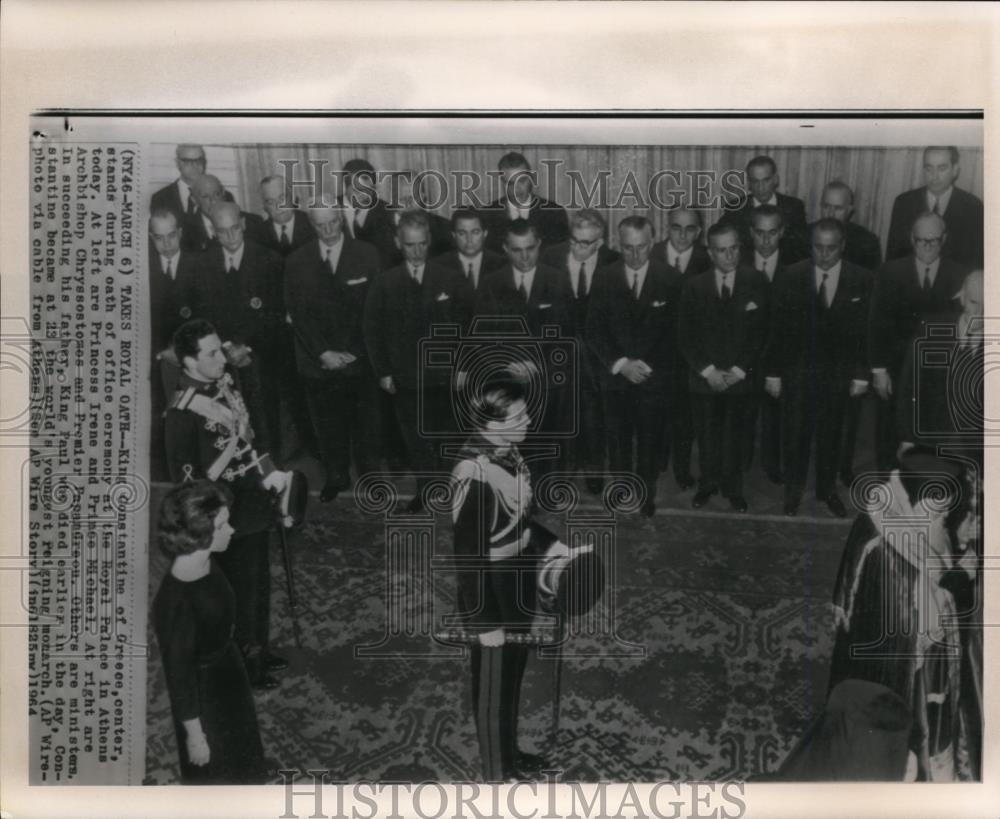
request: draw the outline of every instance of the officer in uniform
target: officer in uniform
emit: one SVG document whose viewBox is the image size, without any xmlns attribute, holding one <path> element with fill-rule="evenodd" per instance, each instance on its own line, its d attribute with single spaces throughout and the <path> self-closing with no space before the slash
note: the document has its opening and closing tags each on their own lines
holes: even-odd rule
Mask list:
<svg viewBox="0 0 1000 819">
<path fill-rule="evenodd" d="M 460 611 L 446 637 L 471 643 L 472 700 L 484 778 L 489 783 L 533 778 L 548 765 L 544 758 L 518 749 L 517 724 L 521 685 L 531 644 L 546 642 L 543 623 L 553 623 L 551 615 L 560 609 L 567 617 L 587 612 L 595 602 L 603 584 L 603 567 L 591 545 L 570 549 L 551 532 L 533 520 L 531 475 L 516 446 L 525 437 L 530 421 L 521 385 L 509 380 L 491 380 L 473 400 L 472 409 L 480 422 L 478 431 L 465 443 L 453 472 L 454 547 Z"/>
<path fill-rule="evenodd" d="M 287 661 L 268 651 L 270 600 L 270 578 L 268 560 L 269 531 L 275 522 L 274 493 L 284 492 L 289 475 L 276 469 L 267 454 L 258 454 L 254 447 L 254 434 L 247 409 L 233 376 L 226 371 L 227 359 L 215 327 L 203 319 L 193 319 L 180 326 L 173 336 L 174 353 L 183 367 L 177 390 L 166 412 L 165 431 L 168 470 L 174 483 L 206 478 L 224 483 L 234 496 L 230 521 L 235 531 L 229 550 L 216 556 L 236 595 L 235 637 L 244 654 L 251 683 L 257 690 L 275 688 L 279 684 L 269 673 L 287 668 Z"/>
</svg>

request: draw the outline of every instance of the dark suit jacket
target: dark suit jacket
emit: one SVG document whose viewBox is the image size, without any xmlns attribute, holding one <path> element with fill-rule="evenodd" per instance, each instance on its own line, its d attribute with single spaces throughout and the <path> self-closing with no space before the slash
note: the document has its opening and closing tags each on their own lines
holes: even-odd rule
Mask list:
<svg viewBox="0 0 1000 819">
<path fill-rule="evenodd" d="M 459 271 L 428 261 L 424 268 L 420 286 L 413 280 L 405 263 L 381 273 L 369 287 L 364 314 L 364 337 L 376 378 L 392 375 L 397 387 L 415 389 L 422 384 L 430 386 L 447 386 L 451 371 L 447 368 L 422 368 L 421 342 L 431 338 L 435 327 L 457 325 L 461 333 L 467 332 L 472 318 L 474 295 L 471 285 Z"/>
<path fill-rule="evenodd" d="M 942 250 L 942 255 L 970 266 L 981 266 L 984 258 L 984 212 L 982 200 L 963 190 L 954 187 L 944 217 L 947 229 L 947 240 Z M 909 255 L 912 251 L 910 233 L 914 222 L 921 212 L 927 209 L 926 186 L 900 194 L 895 200 L 892 211 L 886 257 L 888 261 Z"/>
<path fill-rule="evenodd" d="M 807 228 L 804 203 L 800 199 L 776 192 L 777 206 L 783 217 L 784 232 L 783 241 L 785 254 L 790 258 L 794 255 L 801 259 L 809 256 Z M 748 197 L 738 209 L 724 212 L 719 222 L 735 225 L 740 232 L 741 244 L 752 252 L 753 246 L 751 230 L 752 224 L 752 215 L 754 210 L 752 197 Z"/>
<path fill-rule="evenodd" d="M 281 289 L 281 259 L 276 254 L 249 241 L 245 241 L 242 260 L 235 277 L 226 271 L 224 251 L 221 246 L 213 247 L 201 255 L 192 291 L 192 316 L 206 319 L 215 326 L 221 340 L 251 345 L 259 356 L 268 354 L 276 344 L 276 332 L 284 322 L 285 314 Z"/>
<path fill-rule="evenodd" d="M 855 379 L 870 380 L 866 351 L 866 325 L 873 279 L 872 272 L 842 260 L 839 282 L 832 304 L 822 311 L 818 308 L 813 260 L 805 260 L 789 267 L 773 291 L 771 331 L 764 362 L 766 375 L 807 380 L 815 373 L 831 373 L 846 380 Z"/>
<path fill-rule="evenodd" d="M 569 238 L 569 224 L 566 210 L 560 205 L 537 196 L 531 206 L 529 220 L 538 230 L 542 244 L 546 246 L 565 241 Z M 497 252 L 502 252 L 507 227 L 510 222 L 508 217 L 505 199 L 499 199 L 478 211 L 484 228 L 488 231 L 485 246 Z"/>
<path fill-rule="evenodd" d="M 697 242 L 692 249 L 692 254 L 685 270 L 679 271 L 685 280 L 699 274 L 712 267 L 712 262 L 705 247 Z M 668 254 L 667 249 L 668 239 L 655 243 L 651 252 L 651 259 L 667 264 Z"/>
<path fill-rule="evenodd" d="M 150 246 L 148 263 L 150 295 L 151 339 L 151 353 L 154 357 L 170 345 L 174 331 L 188 319 L 192 317 L 191 292 L 197 277 L 198 261 L 194 254 L 182 250 L 172 261 L 174 277 L 170 278 L 164 273 L 159 256 L 154 247 Z"/>
<path fill-rule="evenodd" d="M 285 262 L 285 304 L 293 323 L 298 371 L 303 376 L 313 378 L 360 377 L 371 372 L 363 332 L 364 308 L 369 287 L 379 274 L 378 251 L 367 243 L 351 239 L 345 235 L 336 273 L 332 274 L 320 253 L 319 240 L 307 244 L 292 253 Z M 320 365 L 320 355 L 326 351 L 349 352 L 357 359 L 342 370 L 335 371 L 325 370 Z"/>
<path fill-rule="evenodd" d="M 479 277 L 475 287 L 475 291 L 477 295 L 482 291 L 486 279 L 494 272 L 507 264 L 506 256 L 484 248 Z M 443 266 L 460 271 L 468 279 L 468 269 L 464 266 L 458 250 L 452 250 L 430 260 L 432 260 Z"/>
<path fill-rule="evenodd" d="M 430 242 L 428 250 L 428 258 L 430 259 L 446 253 L 451 250 L 453 245 L 451 236 L 450 221 L 436 214 L 425 212 L 430 228 Z M 392 239 L 391 248 L 387 245 L 384 262 L 384 269 L 401 264 L 404 260 L 404 255 L 395 244 L 398 224 L 392 211 L 387 211 L 389 220 L 392 230 Z"/>
<path fill-rule="evenodd" d="M 538 263 L 526 305 L 516 289 L 514 270 L 508 264 L 490 275 L 477 296 L 475 310 L 477 332 L 508 333 L 513 324 L 504 322 L 504 318 L 521 317 L 525 322 L 531 337 L 536 340 L 544 338 L 553 343 L 558 337 L 563 345 L 574 343 L 574 322 L 573 295 L 569 288 L 568 280 L 556 269 Z M 572 362 L 566 362 L 567 367 L 549 367 L 549 386 L 567 386 L 566 378 L 572 376 Z M 548 336 L 543 333 L 543 327 L 555 327 L 559 336 Z"/>
<path fill-rule="evenodd" d="M 843 255 L 844 259 L 866 269 L 873 272 L 878 270 L 881 266 L 882 262 L 881 246 L 879 238 L 873 233 L 865 228 L 852 222 L 848 222 L 845 226 L 845 247 Z M 815 222 L 809 225 L 808 235 L 810 236 Z"/>
<path fill-rule="evenodd" d="M 304 212 L 296 210 L 292 220 L 294 224 L 289 248 L 282 247 L 279 238 L 279 234 L 275 232 L 273 220 L 269 217 L 261 220 L 259 224 L 254 225 L 255 232 L 254 241 L 286 258 L 295 250 L 316 238 L 316 234 L 308 217 Z"/>
<path fill-rule="evenodd" d="M 910 340 L 921 320 L 928 315 L 943 313 L 955 307 L 953 301 L 960 288 L 967 271 L 965 266 L 949 259 L 941 258 L 937 276 L 929 294 L 924 294 L 921 287 L 916 259 L 913 255 L 886 263 L 876 277 L 868 324 L 869 363 L 872 368 L 886 368 L 891 375 L 897 375 Z"/>
<path fill-rule="evenodd" d="M 176 180 L 153 193 L 150 203 L 150 211 L 163 208 L 169 209 L 176 214 L 179 223 L 188 217 L 182 205 L 178 181 Z M 235 200 L 229 191 L 224 191 L 224 200 L 231 202 Z M 199 210 L 196 204 L 195 213 Z"/>
<path fill-rule="evenodd" d="M 673 267 L 651 259 L 639 298 L 633 297 L 629 284 L 624 261 L 618 260 L 596 272 L 593 280 L 586 329 L 587 342 L 599 360 L 603 383 L 606 389 L 621 390 L 631 385 L 623 375 L 611 373 L 611 367 L 621 358 L 642 359 L 654 372 L 641 386 L 649 389 L 668 390 L 675 362 L 676 324 L 680 300 L 681 276 Z"/>
<path fill-rule="evenodd" d="M 983 380 L 984 352 L 982 342 L 967 347 L 960 345 L 958 339 L 960 312 L 951 311 L 926 317 L 919 324 L 905 354 L 896 388 L 897 398 L 897 422 L 900 440 L 932 446 L 950 444 L 981 446 L 983 427 Z M 933 325 L 933 336 L 927 333 Z"/>
<path fill-rule="evenodd" d="M 183 229 L 182 242 L 182 248 L 197 252 L 204 252 L 210 249 L 219 247 L 218 237 L 213 235 L 210 239 L 200 210 L 190 217 L 184 217 L 181 223 Z M 240 211 L 244 221 L 244 235 L 246 240 L 257 244 L 262 233 L 263 218 L 250 212 Z"/>
<path fill-rule="evenodd" d="M 712 389 L 700 374 L 709 364 L 724 370 L 737 365 L 746 374 L 745 379 L 728 388 L 727 394 L 744 394 L 752 391 L 756 372 L 766 339 L 768 320 L 768 290 L 766 279 L 752 268 L 739 267 L 734 277 L 733 293 L 728 303 L 722 301 L 716 289 L 714 268 L 687 280 L 682 290 L 678 327 L 680 348 L 689 368 L 689 386 L 692 393 L 709 394 Z"/>
<path fill-rule="evenodd" d="M 349 226 L 345 225 L 345 235 L 366 243 L 374 247 L 378 251 L 380 269 L 385 270 L 395 265 L 399 252 L 395 242 L 396 231 L 392 216 L 383 200 L 378 199 L 368 211 L 364 224 L 360 229 L 356 230 L 353 224 Z M 352 218 L 348 212 L 344 217 L 349 220 Z"/>
<path fill-rule="evenodd" d="M 565 276 L 567 285 L 573 296 L 575 333 L 580 337 L 585 336 L 585 330 L 587 311 L 596 275 L 596 271 L 611 264 L 620 259 L 620 253 L 604 246 L 600 247 L 597 253 L 596 266 L 592 275 L 590 291 L 582 298 L 578 298 L 576 291 L 572 285 L 572 278 L 569 271 L 569 242 L 564 242 L 545 249 L 540 256 L 541 263 L 558 270 Z"/>
</svg>

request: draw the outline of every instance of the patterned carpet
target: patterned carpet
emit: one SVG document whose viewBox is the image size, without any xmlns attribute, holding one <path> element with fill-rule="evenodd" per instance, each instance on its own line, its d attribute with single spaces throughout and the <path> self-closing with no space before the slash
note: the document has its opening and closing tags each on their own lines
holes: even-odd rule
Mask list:
<svg viewBox="0 0 1000 819">
<path fill-rule="evenodd" d="M 612 546 L 616 593 L 606 598 L 596 616 L 614 629 L 575 634 L 565 648 L 560 729 L 551 747 L 553 660 L 532 655 L 527 669 L 520 733 L 523 748 L 546 753 L 569 781 L 723 780 L 773 771 L 824 704 L 833 622 L 828 603 L 849 522 L 690 512 L 677 501 L 651 519 L 619 514 Z M 292 540 L 302 646 L 296 649 L 277 545 L 273 555 L 273 646 L 293 662 L 279 688 L 256 698 L 265 749 L 274 769 L 329 769 L 333 780 L 452 781 L 478 779 L 478 754 L 470 712 L 467 664 L 458 649 L 437 645 L 420 633 L 454 608 L 453 583 L 447 568 L 451 530 L 445 515 L 425 522 L 427 565 L 409 564 L 386 571 L 386 537 L 397 533 L 394 522 L 362 513 L 347 494 L 328 505 L 313 504 L 310 520 Z M 146 784 L 177 782 L 177 756 L 161 664 L 151 636 Z M 152 556 L 151 596 L 167 567 L 162 556 Z M 434 572 L 433 595 L 418 578 L 432 566 Z"/>
</svg>

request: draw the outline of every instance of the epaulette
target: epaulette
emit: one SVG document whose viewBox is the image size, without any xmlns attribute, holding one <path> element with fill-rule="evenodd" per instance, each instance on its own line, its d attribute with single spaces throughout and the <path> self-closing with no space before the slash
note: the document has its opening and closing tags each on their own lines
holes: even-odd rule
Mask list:
<svg viewBox="0 0 1000 819">
<path fill-rule="evenodd" d="M 188 408 L 192 400 L 197 393 L 197 389 L 192 386 L 182 390 L 175 391 L 175 393 L 169 408 L 183 410 Z"/>
</svg>

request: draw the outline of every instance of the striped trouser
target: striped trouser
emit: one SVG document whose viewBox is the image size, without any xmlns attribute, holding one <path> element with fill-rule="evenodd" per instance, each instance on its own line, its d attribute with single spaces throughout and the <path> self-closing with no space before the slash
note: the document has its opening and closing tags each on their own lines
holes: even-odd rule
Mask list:
<svg viewBox="0 0 1000 819">
<path fill-rule="evenodd" d="M 515 767 L 517 748 L 517 725 L 520 691 L 528 654 L 527 646 L 520 644 L 508 644 L 498 647 L 484 647 L 476 643 L 472 648 L 472 700 L 483 772 L 484 782 L 503 782 Z"/>
</svg>

